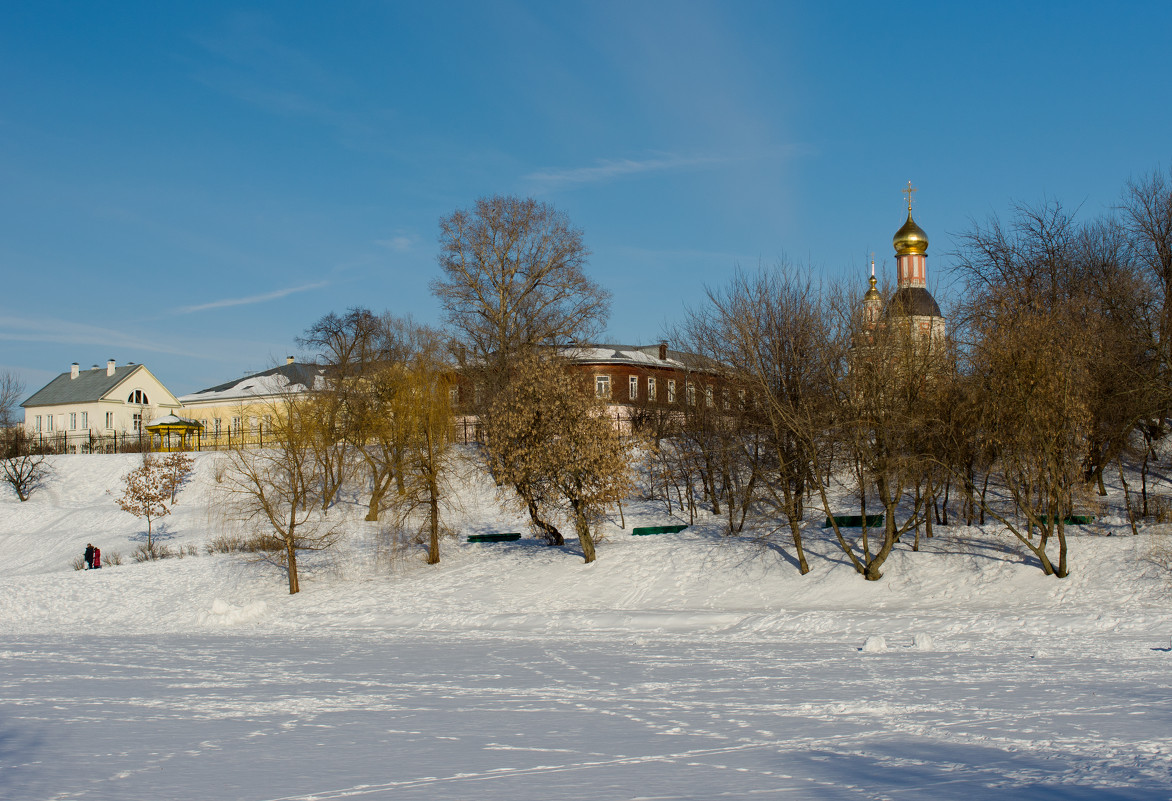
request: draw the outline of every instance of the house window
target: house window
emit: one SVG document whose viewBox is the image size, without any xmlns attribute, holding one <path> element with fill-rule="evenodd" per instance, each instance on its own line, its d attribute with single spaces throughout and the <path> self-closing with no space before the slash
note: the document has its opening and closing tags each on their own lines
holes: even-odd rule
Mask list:
<svg viewBox="0 0 1172 801">
<path fill-rule="evenodd" d="M 69 413 L 69 430 L 76 430 L 77 426 L 77 413 Z"/>
<path fill-rule="evenodd" d="M 595 385 L 596 397 L 602 399 L 609 399 L 611 396 L 611 389 L 610 376 L 606 375 L 595 375 Z"/>
<path fill-rule="evenodd" d="M 730 398 L 730 390 L 726 387 L 722 389 L 722 402 L 724 410 L 728 411 L 731 407 Z"/>
<path fill-rule="evenodd" d="M 146 394 L 140 389 L 136 389 L 128 396 L 127 403 L 137 405 L 149 405 L 149 401 Z"/>
<path fill-rule="evenodd" d="M 40 415 L 36 415 L 34 421 L 34 432 L 42 432 L 42 418 Z"/>
<path fill-rule="evenodd" d="M 241 429 L 241 418 L 238 416 L 234 416 L 231 423 L 233 432 L 239 434 Z"/>
<path fill-rule="evenodd" d="M 214 434 L 218 437 L 221 432 L 221 425 L 222 419 L 217 417 L 218 418 L 214 418 Z"/>
<path fill-rule="evenodd" d="M 272 429 L 272 419 L 270 414 L 265 414 L 263 422 L 263 430 L 271 433 Z"/>
<path fill-rule="evenodd" d="M 657 390 L 656 379 L 653 377 L 649 377 L 647 381 L 648 385 L 648 397 L 649 401 L 657 401 Z"/>
<path fill-rule="evenodd" d="M 80 427 L 83 429 L 88 429 L 88 412 L 83 412 L 79 414 L 81 418 L 81 423 Z"/>
<path fill-rule="evenodd" d="M 132 427 L 135 432 L 141 432 L 142 428 L 142 413 L 134 413 L 132 416 Z"/>
<path fill-rule="evenodd" d="M 257 432 L 258 420 L 255 416 L 250 416 L 249 419 L 250 428 L 250 432 L 255 434 Z"/>
<path fill-rule="evenodd" d="M 449 388 L 448 394 L 449 396 L 449 404 L 454 407 L 458 405 L 459 401 L 459 389 L 457 385 Z"/>
<path fill-rule="evenodd" d="M 114 413 L 108 411 L 105 415 L 105 429 L 114 429 Z"/>
<path fill-rule="evenodd" d="M 713 386 L 709 385 L 705 387 L 705 404 L 707 408 L 714 408 L 714 391 Z"/>
<path fill-rule="evenodd" d="M 667 382 L 667 403 L 672 404 L 676 402 L 676 384 L 675 380 L 669 379 Z"/>
<path fill-rule="evenodd" d="M 629 376 L 629 398 L 632 400 L 637 400 L 639 395 L 639 380 L 637 376 Z"/>
<path fill-rule="evenodd" d="M 696 400 L 695 385 L 691 382 L 687 382 L 686 387 L 686 401 L 689 406 L 695 406 Z"/>
<path fill-rule="evenodd" d="M 483 385 L 478 383 L 474 387 L 474 405 L 478 408 L 483 405 L 484 393 L 484 389 Z"/>
<path fill-rule="evenodd" d="M 47 419 L 47 431 L 51 433 L 54 429 L 54 415 L 46 415 Z"/>
<path fill-rule="evenodd" d="M 743 388 L 738 391 L 738 406 L 739 410 L 744 411 L 746 407 L 746 392 Z"/>
</svg>

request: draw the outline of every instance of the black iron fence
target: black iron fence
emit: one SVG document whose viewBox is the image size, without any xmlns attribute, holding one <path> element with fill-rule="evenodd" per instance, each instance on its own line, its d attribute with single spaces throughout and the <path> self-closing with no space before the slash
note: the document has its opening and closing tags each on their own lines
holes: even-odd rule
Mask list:
<svg viewBox="0 0 1172 801">
<path fill-rule="evenodd" d="M 194 431 L 184 435 L 177 433 L 162 434 L 140 431 L 98 433 L 92 431 L 27 432 L 22 429 L 0 430 L 0 450 L 9 455 L 42 454 L 136 453 L 162 451 L 221 451 L 236 448 L 262 448 L 272 441 L 273 433 L 262 426 L 244 429 L 230 428 L 209 432 Z M 459 418 L 453 422 L 453 440 L 466 445 L 483 441 L 482 426 L 477 418 L 469 416 Z M 619 431 L 628 431 L 632 422 L 628 418 L 616 413 L 614 422 Z"/>
</svg>

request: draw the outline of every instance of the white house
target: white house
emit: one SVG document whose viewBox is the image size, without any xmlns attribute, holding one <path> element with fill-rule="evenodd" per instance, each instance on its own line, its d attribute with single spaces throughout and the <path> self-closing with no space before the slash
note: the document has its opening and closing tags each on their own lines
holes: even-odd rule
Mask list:
<svg viewBox="0 0 1172 801">
<path fill-rule="evenodd" d="M 131 363 L 118 367 L 112 358 L 103 369 L 96 365 L 84 371 L 74 362 L 69 372 L 61 374 L 21 404 L 25 411 L 25 426 L 28 433 L 46 435 L 99 435 L 140 433 L 145 422 L 159 416 L 176 412 L 181 408 L 180 402 L 144 365 Z"/>
</svg>

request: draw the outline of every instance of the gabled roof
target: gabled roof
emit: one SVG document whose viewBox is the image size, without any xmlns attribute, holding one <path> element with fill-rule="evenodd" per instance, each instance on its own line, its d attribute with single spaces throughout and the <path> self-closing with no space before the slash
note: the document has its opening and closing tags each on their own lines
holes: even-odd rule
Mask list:
<svg viewBox="0 0 1172 801">
<path fill-rule="evenodd" d="M 296 362 L 292 362 L 264 371 L 246 376 L 181 397 L 180 402 L 185 404 L 204 401 L 214 401 L 244 399 L 294 392 L 303 392 L 320 386 L 325 369 L 318 365 Z"/>
<path fill-rule="evenodd" d="M 107 375 L 107 368 L 103 367 L 80 371 L 77 378 L 71 378 L 71 372 L 66 372 L 61 374 L 21 404 L 25 407 L 85 403 L 98 401 L 138 370 L 146 370 L 142 364 L 115 367 L 113 375 Z"/>
</svg>

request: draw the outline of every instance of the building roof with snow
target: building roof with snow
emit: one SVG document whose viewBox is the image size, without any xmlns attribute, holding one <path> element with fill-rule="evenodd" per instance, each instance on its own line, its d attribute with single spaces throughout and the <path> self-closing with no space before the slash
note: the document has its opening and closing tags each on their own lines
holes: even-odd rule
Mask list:
<svg viewBox="0 0 1172 801">
<path fill-rule="evenodd" d="M 285 364 L 183 396 L 178 400 L 185 405 L 214 403 L 219 404 L 254 400 L 261 398 L 302 393 L 322 386 L 325 367 L 313 364 L 290 361 Z"/>
</svg>

